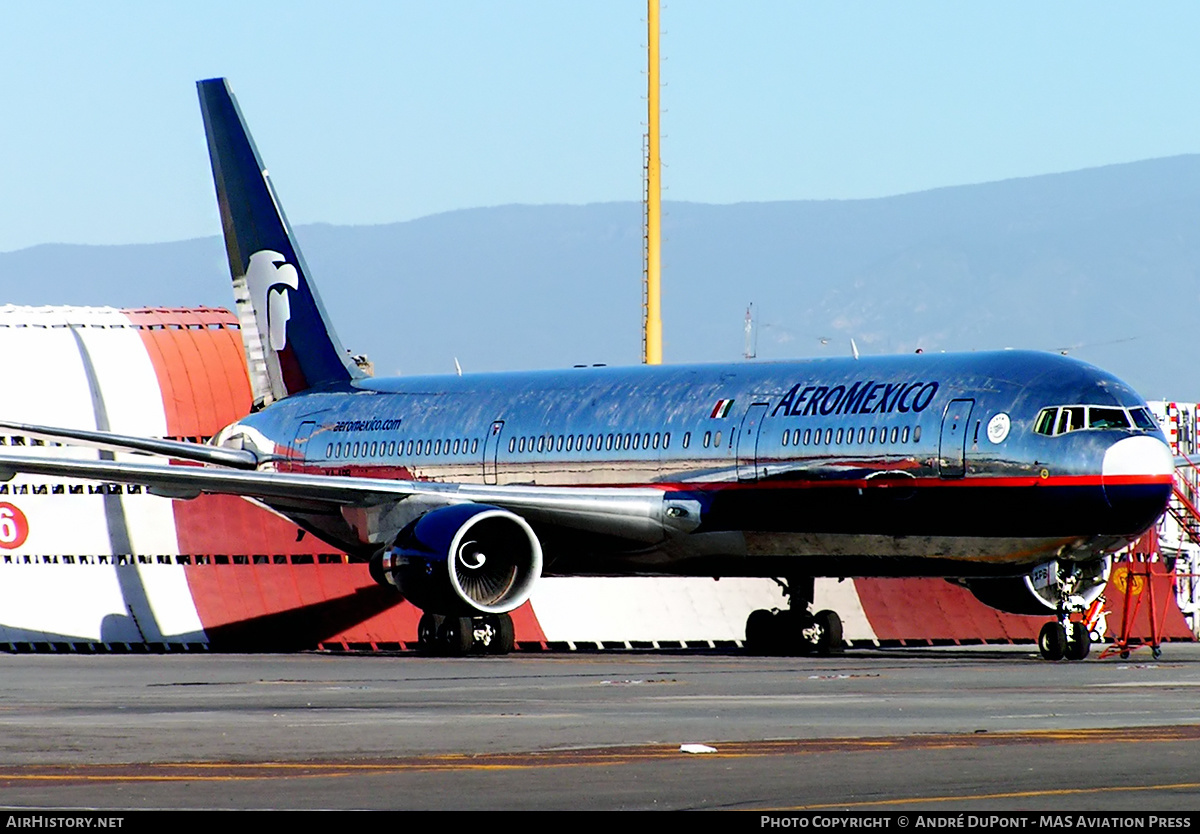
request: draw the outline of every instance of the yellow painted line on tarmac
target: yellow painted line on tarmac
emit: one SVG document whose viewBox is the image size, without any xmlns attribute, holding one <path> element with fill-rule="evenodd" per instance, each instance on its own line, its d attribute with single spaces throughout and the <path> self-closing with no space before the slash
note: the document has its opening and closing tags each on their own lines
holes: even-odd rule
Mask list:
<svg viewBox="0 0 1200 834">
<path fill-rule="evenodd" d="M 673 744 L 513 753 L 462 754 L 418 756 L 388 760 L 317 762 L 209 762 L 72 764 L 0 766 L 0 783 L 53 783 L 185 781 L 247 781 L 267 779 L 322 778 L 425 772 L 509 771 L 574 767 L 623 766 L 654 761 L 689 759 L 700 760 L 958 749 L 1054 744 L 1138 744 L 1200 741 L 1200 725 L 982 733 L 937 734 L 862 738 L 828 738 L 727 742 L 709 742 L 718 752 L 700 755 L 684 754 Z M 869 802 L 865 805 L 1064 795 L 1111 790 L 1110 788 L 1049 790 L 1024 793 L 950 797 L 935 797 Z M 1120 786 L 1124 790 L 1182 789 L 1195 786 L 1186 785 L 1139 788 Z M 805 806 L 807 808 L 858 807 L 845 805 Z"/>
</svg>

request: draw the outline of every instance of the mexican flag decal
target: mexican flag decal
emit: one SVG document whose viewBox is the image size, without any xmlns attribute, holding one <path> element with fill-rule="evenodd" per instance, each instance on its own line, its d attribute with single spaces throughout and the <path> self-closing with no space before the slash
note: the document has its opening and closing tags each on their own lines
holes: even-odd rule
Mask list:
<svg viewBox="0 0 1200 834">
<path fill-rule="evenodd" d="M 710 415 L 711 418 L 722 418 L 726 417 L 734 401 L 733 399 L 722 399 L 717 401 Z"/>
</svg>

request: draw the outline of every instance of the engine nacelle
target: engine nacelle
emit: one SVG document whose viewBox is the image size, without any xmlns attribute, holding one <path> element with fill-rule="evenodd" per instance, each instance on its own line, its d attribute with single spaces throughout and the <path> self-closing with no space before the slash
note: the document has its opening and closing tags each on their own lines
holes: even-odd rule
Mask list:
<svg viewBox="0 0 1200 834">
<path fill-rule="evenodd" d="M 525 520 L 513 513 L 493 506 L 477 504 L 458 504 L 439 508 L 426 513 L 403 529 L 390 547 L 372 561 L 372 576 L 396 587 L 413 604 L 427 612 L 456 616 L 505 613 L 518 607 L 526 601 L 542 569 L 542 550 L 536 535 Z"/>
<path fill-rule="evenodd" d="M 1028 575 L 1013 577 L 960 579 L 955 582 L 963 585 L 980 601 L 993 608 L 1009 613 L 1025 615 L 1043 615 L 1056 612 L 1064 576 L 1058 561 L 1054 560 L 1035 567 Z M 1090 605 L 1103 591 L 1107 584 L 1110 562 L 1107 558 L 1077 564 L 1080 573 L 1074 578 L 1075 587 L 1069 593 L 1082 598 L 1084 606 Z"/>
</svg>

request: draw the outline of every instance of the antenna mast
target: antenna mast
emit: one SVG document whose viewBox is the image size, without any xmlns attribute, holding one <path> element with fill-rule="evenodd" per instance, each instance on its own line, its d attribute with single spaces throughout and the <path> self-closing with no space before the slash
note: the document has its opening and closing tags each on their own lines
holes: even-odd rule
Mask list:
<svg viewBox="0 0 1200 834">
<path fill-rule="evenodd" d="M 661 169 L 659 139 L 659 17 L 658 0 L 648 0 L 648 126 L 646 138 L 645 177 L 645 219 L 643 309 L 644 318 L 643 337 L 643 363 L 650 365 L 662 364 L 661 279 Z"/>
<path fill-rule="evenodd" d="M 752 303 L 747 307 L 745 319 L 745 330 L 744 359 L 749 360 L 756 358 L 756 341 L 754 337 L 753 304 Z"/>
</svg>

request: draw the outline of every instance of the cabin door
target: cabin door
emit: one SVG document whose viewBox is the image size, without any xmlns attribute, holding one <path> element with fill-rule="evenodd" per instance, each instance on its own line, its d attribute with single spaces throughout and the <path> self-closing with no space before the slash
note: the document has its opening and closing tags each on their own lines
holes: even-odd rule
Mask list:
<svg viewBox="0 0 1200 834">
<path fill-rule="evenodd" d="M 289 459 L 287 470 L 301 471 L 306 458 L 315 456 L 308 454 L 308 446 L 310 439 L 315 431 L 316 421 L 304 421 L 298 429 L 286 454 Z"/>
<path fill-rule="evenodd" d="M 757 403 L 750 406 L 743 420 L 738 433 L 736 446 L 737 468 L 737 475 L 739 480 L 748 481 L 757 480 L 757 449 L 760 431 L 763 419 L 766 415 L 768 404 L 764 403 Z"/>
<path fill-rule="evenodd" d="M 485 485 L 497 485 L 498 454 L 504 421 L 495 421 L 491 425 L 484 443 L 483 456 L 483 472 Z"/>
<path fill-rule="evenodd" d="M 942 478 L 961 478 L 965 476 L 965 448 L 968 428 L 974 403 L 974 399 L 955 399 L 950 402 L 944 413 L 941 430 L 939 450 L 939 471 Z"/>
</svg>

